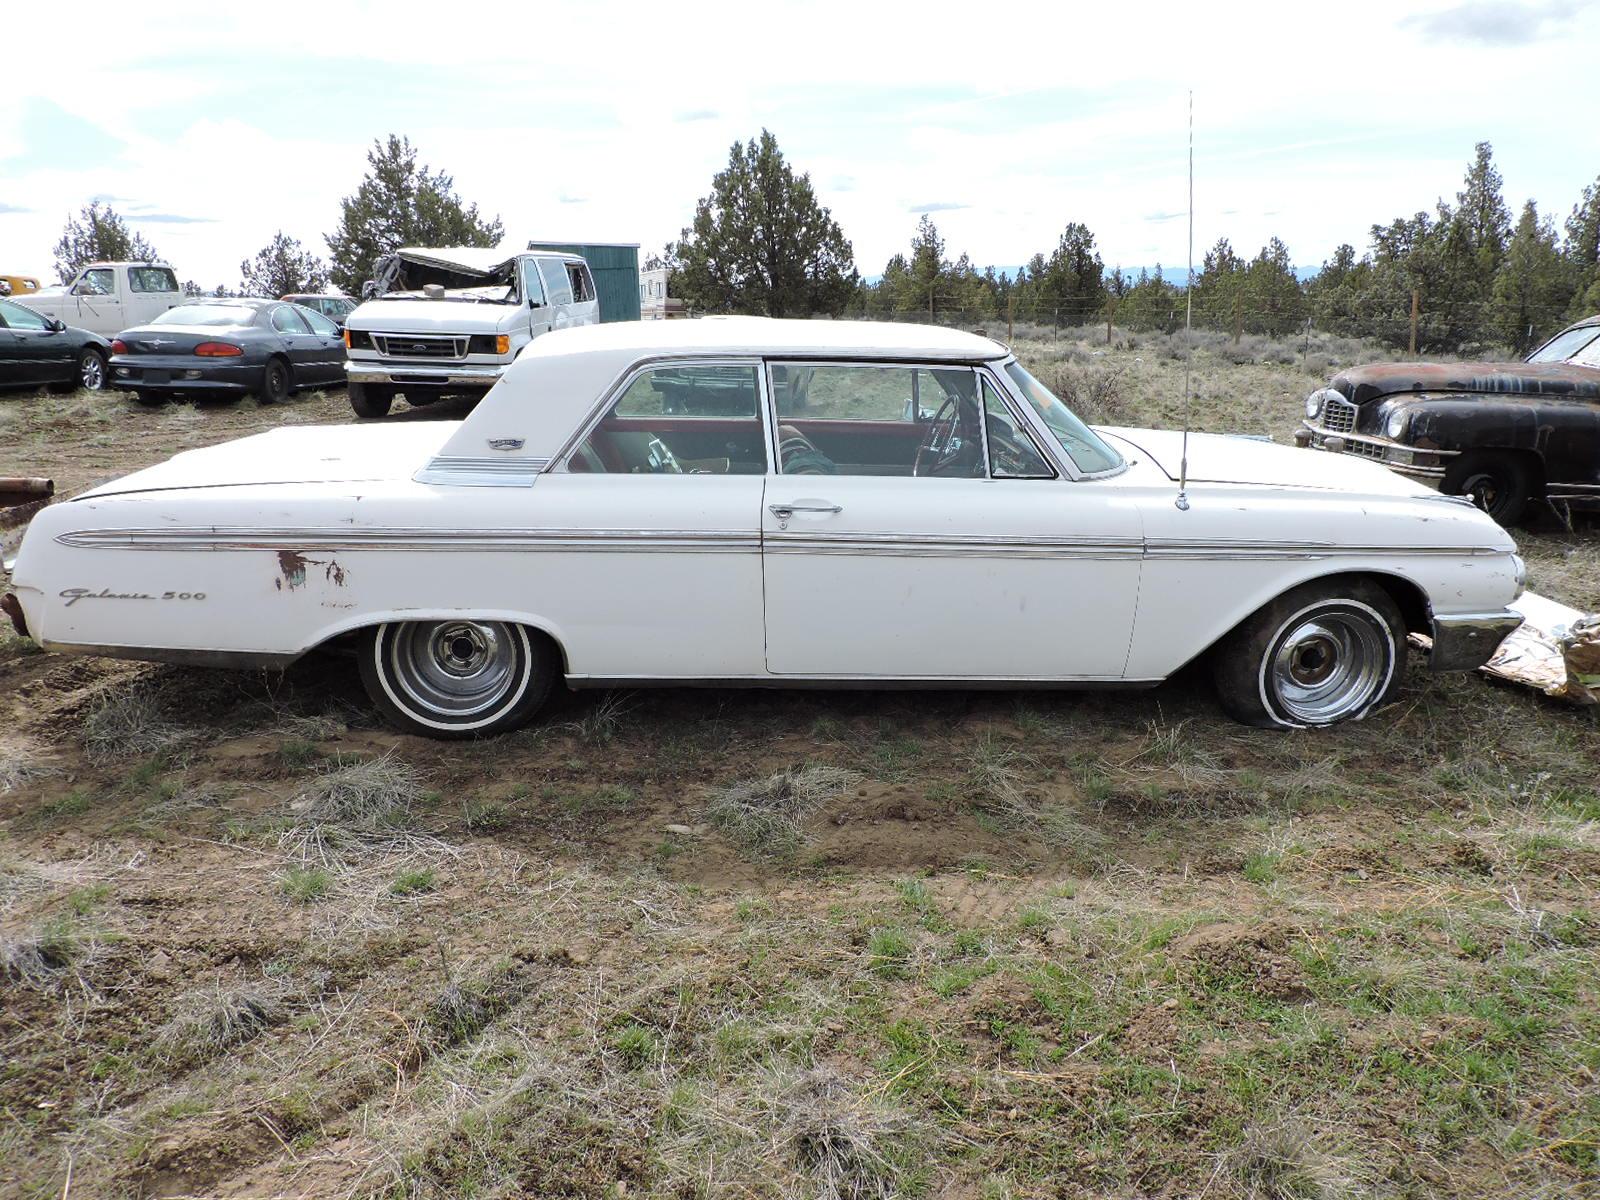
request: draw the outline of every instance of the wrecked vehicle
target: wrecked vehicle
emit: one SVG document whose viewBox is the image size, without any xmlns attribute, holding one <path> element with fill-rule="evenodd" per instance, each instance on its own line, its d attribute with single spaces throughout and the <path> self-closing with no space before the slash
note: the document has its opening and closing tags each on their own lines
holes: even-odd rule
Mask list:
<svg viewBox="0 0 1600 1200">
<path fill-rule="evenodd" d="M 187 663 L 280 668 L 330 642 L 351 646 L 372 701 L 402 730 L 442 737 L 490 734 L 526 723 L 554 688 L 658 685 L 940 687 L 1149 686 L 1204 658 L 1230 715 L 1263 727 L 1323 726 L 1365 716 L 1400 688 L 1411 631 L 1431 636 L 1433 669 L 1475 670 L 1522 619 L 1509 609 L 1525 575 L 1511 538 L 1478 509 L 1365 462 L 1220 435 L 1189 436 L 1187 490 L 1179 496 L 1180 432 L 1087 427 L 997 342 L 960 331 L 898 324 L 726 318 L 686 322 L 630 322 L 558 331 L 536 340 L 465 420 L 373 427 L 288 427 L 178 456 L 39 512 L 25 536 L 3 607 L 46 649 Z"/>
<path fill-rule="evenodd" d="M 359 417 L 387 416 L 398 394 L 418 408 L 449 395 L 482 395 L 494 386 L 522 348 L 535 338 L 554 329 L 597 323 L 599 309 L 593 277 L 583 257 L 558 252 L 508 252 L 481 248 L 429 249 L 411 247 L 379 261 L 379 275 L 367 290 L 375 295 L 350 312 L 344 321 L 350 404 Z"/>
<path fill-rule="evenodd" d="M 1297 444 L 1369 459 L 1408 475 L 1435 482 L 1443 493 L 1468 496 L 1504 526 L 1517 523 L 1536 499 L 1582 507 L 1600 504 L 1600 318 L 1600 313 L 1570 326 L 1535 350 L 1524 363 L 1380 364 L 1347 370 L 1306 399 L 1306 419 L 1296 435 Z"/>
</svg>

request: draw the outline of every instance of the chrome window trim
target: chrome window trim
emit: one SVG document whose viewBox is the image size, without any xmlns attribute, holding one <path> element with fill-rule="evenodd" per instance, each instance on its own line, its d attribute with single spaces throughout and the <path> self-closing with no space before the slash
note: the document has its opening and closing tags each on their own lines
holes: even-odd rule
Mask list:
<svg viewBox="0 0 1600 1200">
<path fill-rule="evenodd" d="M 758 380 L 757 386 L 756 419 L 766 424 L 766 384 L 763 360 L 759 355 L 727 356 L 689 354 L 655 356 L 637 361 L 618 375 L 602 393 L 601 398 L 577 428 L 578 432 L 571 436 L 549 460 L 548 473 L 569 474 L 571 458 L 613 406 L 641 375 L 665 367 L 714 366 L 749 366 L 755 369 Z M 770 441 L 771 429 L 767 427 L 768 459 L 764 476 L 773 472 Z"/>
</svg>

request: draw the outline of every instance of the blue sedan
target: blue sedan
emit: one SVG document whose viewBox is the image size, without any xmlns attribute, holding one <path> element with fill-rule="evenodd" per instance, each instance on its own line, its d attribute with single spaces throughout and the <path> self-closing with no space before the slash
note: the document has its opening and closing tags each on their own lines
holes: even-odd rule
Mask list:
<svg viewBox="0 0 1600 1200">
<path fill-rule="evenodd" d="M 110 386 L 133 393 L 141 403 L 156 404 L 173 395 L 234 399 L 252 393 L 265 402 L 283 401 L 296 389 L 321 387 L 344 381 L 346 350 L 342 335 L 331 320 L 302 306 L 273 300 L 240 298 L 197 300 L 167 310 L 149 324 L 123 331 L 111 344 Z"/>
</svg>

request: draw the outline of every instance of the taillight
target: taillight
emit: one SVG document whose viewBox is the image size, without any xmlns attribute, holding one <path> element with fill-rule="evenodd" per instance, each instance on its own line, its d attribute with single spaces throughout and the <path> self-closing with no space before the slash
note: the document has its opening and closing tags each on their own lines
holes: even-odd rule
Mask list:
<svg viewBox="0 0 1600 1200">
<path fill-rule="evenodd" d="M 229 343 L 217 342 L 202 342 L 194 348 L 193 354 L 202 357 L 233 357 L 242 356 L 243 352 L 241 347 Z"/>
<path fill-rule="evenodd" d="M 116 339 L 111 342 L 111 350 L 113 354 L 119 355 L 128 353 L 128 348 L 125 342 L 120 339 Z"/>
</svg>

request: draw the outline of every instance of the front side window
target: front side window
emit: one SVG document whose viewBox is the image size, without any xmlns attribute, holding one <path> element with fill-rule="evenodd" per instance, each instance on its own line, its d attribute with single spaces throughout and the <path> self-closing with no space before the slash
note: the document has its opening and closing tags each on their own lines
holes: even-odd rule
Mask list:
<svg viewBox="0 0 1600 1200">
<path fill-rule="evenodd" d="M 1010 410 L 986 377 L 982 384 L 988 449 L 992 477 L 999 479 L 1026 479 L 1053 478 L 1055 473 L 1025 427 Z"/>
<path fill-rule="evenodd" d="M 978 478 L 986 476 L 976 378 L 971 369 L 889 365 L 819 364 L 774 364 L 771 375 L 779 439 L 779 470 L 785 474 Z"/>
<path fill-rule="evenodd" d="M 526 301 L 532 307 L 540 307 L 547 303 L 536 260 L 524 258 L 521 262 L 521 271 L 522 287 Z"/>
<path fill-rule="evenodd" d="M 16 330 L 29 330 L 44 331 L 50 327 L 43 316 L 18 304 L 0 301 L 0 325 Z"/>
<path fill-rule="evenodd" d="M 113 269 L 107 268 L 96 268 L 88 270 L 73 288 L 72 293 L 76 295 L 108 296 L 115 294 L 115 282 Z"/>
<path fill-rule="evenodd" d="M 313 310 L 304 310 L 299 314 L 311 328 L 312 332 L 322 336 L 332 337 L 338 335 L 338 330 L 336 324 L 320 313 Z"/>
<path fill-rule="evenodd" d="M 172 269 L 157 267 L 134 267 L 129 269 L 130 291 L 137 293 L 177 292 L 179 287 Z"/>
<path fill-rule="evenodd" d="M 1035 410 L 1081 472 L 1093 475 L 1122 466 L 1123 460 L 1120 454 L 1105 442 L 1016 361 L 1011 359 L 1004 368 L 1023 397 Z"/>
<path fill-rule="evenodd" d="M 573 302 L 572 288 L 564 265 L 561 261 L 550 259 L 538 260 L 539 270 L 543 279 L 549 303 L 556 305 L 569 304 Z"/>
<path fill-rule="evenodd" d="M 705 363 L 649 369 L 637 375 L 568 460 L 568 471 L 579 473 L 694 475 L 713 474 L 765 474 L 767 467 L 764 432 L 760 415 L 759 368 L 753 364 Z"/>
</svg>

